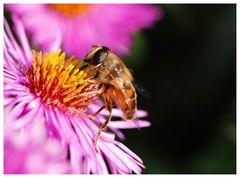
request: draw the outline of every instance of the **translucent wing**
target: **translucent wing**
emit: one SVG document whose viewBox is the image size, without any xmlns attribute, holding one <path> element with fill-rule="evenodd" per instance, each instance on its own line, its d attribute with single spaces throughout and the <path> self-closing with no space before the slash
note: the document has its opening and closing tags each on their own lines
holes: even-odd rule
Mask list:
<svg viewBox="0 0 240 178">
<path fill-rule="evenodd" d="M 139 94 L 146 98 L 150 98 L 150 94 L 138 81 L 137 83 L 135 79 L 133 82 L 133 84 L 135 88 Z"/>
<path fill-rule="evenodd" d="M 135 77 L 134 77 L 134 81 L 132 82 L 135 88 L 139 94 L 146 98 L 150 98 L 150 93 L 137 81 L 136 81 Z M 129 71 L 132 75 L 133 77 L 134 75 L 134 71 L 130 68 L 128 68 Z"/>
</svg>

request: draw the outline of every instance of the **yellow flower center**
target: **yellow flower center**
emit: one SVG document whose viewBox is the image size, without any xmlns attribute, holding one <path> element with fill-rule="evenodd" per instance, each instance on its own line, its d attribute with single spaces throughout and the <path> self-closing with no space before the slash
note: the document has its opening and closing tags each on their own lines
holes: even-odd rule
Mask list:
<svg viewBox="0 0 240 178">
<path fill-rule="evenodd" d="M 48 4 L 48 5 L 52 10 L 62 13 L 62 14 L 72 16 L 82 14 L 82 13 L 87 11 L 88 9 L 89 11 L 90 6 L 93 6 L 89 4 Z"/>
<path fill-rule="evenodd" d="M 87 68 L 84 69 L 83 64 L 73 57 L 65 60 L 65 54 L 58 50 L 57 52 L 53 52 L 44 54 L 42 52 L 38 52 L 32 51 L 32 65 L 28 70 L 27 68 L 26 74 L 30 82 L 29 88 L 31 92 L 40 97 L 45 104 L 55 106 L 65 111 L 70 111 L 76 113 L 82 113 L 86 111 L 88 105 L 96 102 L 98 94 L 101 93 L 100 85 L 94 80 L 94 72 Z"/>
</svg>

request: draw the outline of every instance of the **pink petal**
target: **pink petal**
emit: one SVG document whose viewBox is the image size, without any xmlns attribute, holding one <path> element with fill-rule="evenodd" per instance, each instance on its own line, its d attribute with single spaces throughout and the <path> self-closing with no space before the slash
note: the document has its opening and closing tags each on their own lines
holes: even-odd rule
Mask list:
<svg viewBox="0 0 240 178">
<path fill-rule="evenodd" d="M 117 128 L 119 129 L 123 129 L 138 128 L 148 127 L 152 124 L 148 121 L 140 120 L 135 120 L 131 121 L 112 121 L 109 123 L 109 127 Z"/>
</svg>

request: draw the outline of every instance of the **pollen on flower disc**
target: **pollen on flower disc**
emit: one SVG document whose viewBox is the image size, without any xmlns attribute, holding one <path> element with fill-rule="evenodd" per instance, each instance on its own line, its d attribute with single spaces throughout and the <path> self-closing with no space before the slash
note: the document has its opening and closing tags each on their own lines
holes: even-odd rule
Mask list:
<svg viewBox="0 0 240 178">
<path fill-rule="evenodd" d="M 29 88 L 31 92 L 41 98 L 43 102 L 47 105 L 51 105 L 59 108 L 65 111 L 78 112 L 85 112 L 88 105 L 96 102 L 97 97 L 100 91 L 99 84 L 95 81 L 94 77 L 94 73 L 87 69 L 89 68 L 82 69 L 83 63 L 72 57 L 68 59 L 65 59 L 65 54 L 58 50 L 57 52 L 53 52 L 44 54 L 42 52 L 38 52 L 32 51 L 32 66 L 26 70 L 26 74 L 28 78 L 30 83 Z"/>
<path fill-rule="evenodd" d="M 65 15 L 72 16 L 82 14 L 82 13 L 87 11 L 92 5 L 88 4 L 48 4 L 48 7 L 53 10 L 61 13 Z"/>
</svg>

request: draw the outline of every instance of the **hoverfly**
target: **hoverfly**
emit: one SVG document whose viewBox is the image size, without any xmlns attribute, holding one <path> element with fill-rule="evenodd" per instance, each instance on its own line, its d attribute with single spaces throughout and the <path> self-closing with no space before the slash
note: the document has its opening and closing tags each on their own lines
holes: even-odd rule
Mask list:
<svg viewBox="0 0 240 178">
<path fill-rule="evenodd" d="M 95 114 L 99 113 L 102 109 L 107 108 L 109 112 L 109 115 L 105 122 L 101 126 L 96 136 L 95 145 L 96 150 L 96 144 L 101 133 L 107 126 L 107 125 L 111 119 L 112 115 L 112 110 L 114 103 L 118 107 L 123 111 L 124 119 L 127 120 L 134 120 L 137 108 L 137 103 L 136 99 L 137 99 L 136 91 L 134 85 L 134 79 L 131 73 L 121 59 L 117 55 L 110 51 L 107 47 L 97 45 L 92 47 L 92 50 L 85 56 L 84 61 L 89 64 L 87 65 L 92 68 L 97 72 L 95 77 L 97 82 L 101 84 L 104 89 L 101 95 L 104 100 L 104 106 L 98 110 Z"/>
</svg>

